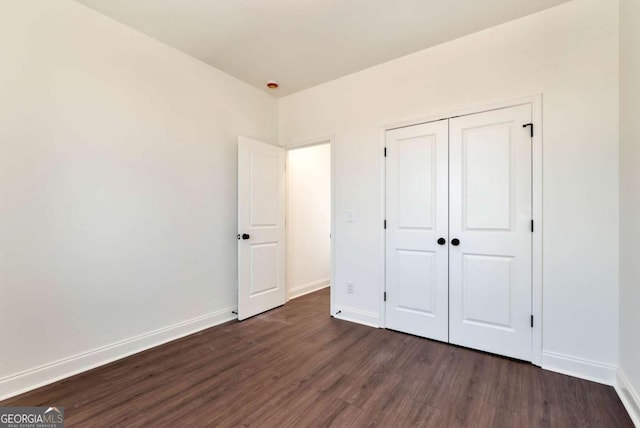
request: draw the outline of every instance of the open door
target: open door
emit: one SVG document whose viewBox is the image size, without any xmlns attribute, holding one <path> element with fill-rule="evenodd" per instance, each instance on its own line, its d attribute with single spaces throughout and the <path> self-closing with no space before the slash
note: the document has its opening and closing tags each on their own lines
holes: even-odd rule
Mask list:
<svg viewBox="0 0 640 428">
<path fill-rule="evenodd" d="M 238 144 L 238 319 L 242 320 L 284 304 L 286 296 L 285 281 L 285 151 L 281 148 L 243 137 L 239 137 Z"/>
</svg>

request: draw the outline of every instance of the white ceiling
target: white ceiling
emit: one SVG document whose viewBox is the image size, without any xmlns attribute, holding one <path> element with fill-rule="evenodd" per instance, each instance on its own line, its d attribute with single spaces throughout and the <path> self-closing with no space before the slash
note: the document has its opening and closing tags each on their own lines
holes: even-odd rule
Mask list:
<svg viewBox="0 0 640 428">
<path fill-rule="evenodd" d="M 568 0 L 75 0 L 98 11 L 276 96 L 286 95 L 392 59 L 563 3 Z M 266 89 L 265 82 L 271 78 L 280 82 L 280 88 L 274 91 Z"/>
</svg>

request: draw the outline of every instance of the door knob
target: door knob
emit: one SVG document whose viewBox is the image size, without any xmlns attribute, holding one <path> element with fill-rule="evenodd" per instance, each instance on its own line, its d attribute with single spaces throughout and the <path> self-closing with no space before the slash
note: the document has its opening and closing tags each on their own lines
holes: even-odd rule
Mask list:
<svg viewBox="0 0 640 428">
<path fill-rule="evenodd" d="M 250 235 L 245 233 L 246 234 L 242 234 L 242 238 L 243 240 L 247 240 L 250 239 Z"/>
<path fill-rule="evenodd" d="M 442 238 L 442 237 L 438 239 L 437 242 L 440 245 L 445 245 L 446 243 L 446 242 L 445 238 Z"/>
<path fill-rule="evenodd" d="M 460 240 L 456 238 L 455 238 L 451 240 L 451 244 L 454 246 L 458 246 L 460 244 Z"/>
</svg>

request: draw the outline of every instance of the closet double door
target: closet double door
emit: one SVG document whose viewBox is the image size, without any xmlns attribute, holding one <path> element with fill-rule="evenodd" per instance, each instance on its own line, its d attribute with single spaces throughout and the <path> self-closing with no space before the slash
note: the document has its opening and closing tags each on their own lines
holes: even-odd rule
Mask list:
<svg viewBox="0 0 640 428">
<path fill-rule="evenodd" d="M 531 360 L 531 217 L 531 134 L 527 124 L 531 122 L 532 108 L 528 104 L 391 130 L 386 133 L 386 326 L 390 329 L 524 360 Z"/>
</svg>

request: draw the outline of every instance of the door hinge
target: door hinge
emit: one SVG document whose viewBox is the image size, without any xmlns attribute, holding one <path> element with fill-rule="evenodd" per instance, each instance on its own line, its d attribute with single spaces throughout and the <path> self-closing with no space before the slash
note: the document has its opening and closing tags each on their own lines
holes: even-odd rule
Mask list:
<svg viewBox="0 0 640 428">
<path fill-rule="evenodd" d="M 532 329 L 534 326 L 534 317 L 532 314 L 530 317 L 530 325 Z"/>
<path fill-rule="evenodd" d="M 534 221 L 532 218 L 531 223 L 531 232 L 534 232 Z"/>
<path fill-rule="evenodd" d="M 384 157 L 387 157 L 387 149 L 388 148 L 384 147 Z"/>
<path fill-rule="evenodd" d="M 533 131 L 534 126 L 533 123 L 528 123 L 523 125 L 523 128 L 530 127 L 530 137 L 533 138 L 534 134 L 534 129 Z"/>
<path fill-rule="evenodd" d="M 383 222 L 383 228 L 386 229 L 387 227 L 387 222 L 386 218 Z"/>
<path fill-rule="evenodd" d="M 386 290 L 383 294 L 383 298 L 386 303 L 387 300 L 387 295 Z"/>
</svg>

